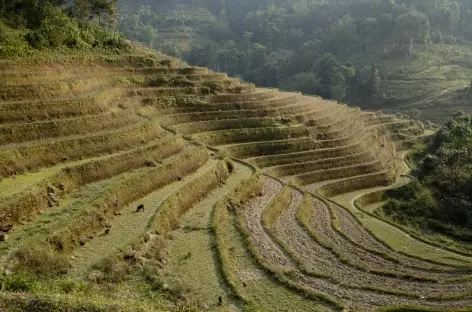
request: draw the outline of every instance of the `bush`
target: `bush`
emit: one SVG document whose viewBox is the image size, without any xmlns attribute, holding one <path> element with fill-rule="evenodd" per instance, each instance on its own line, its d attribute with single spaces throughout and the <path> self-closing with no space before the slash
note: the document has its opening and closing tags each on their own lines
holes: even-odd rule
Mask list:
<svg viewBox="0 0 472 312">
<path fill-rule="evenodd" d="M 96 25 L 86 23 L 79 25 L 77 21 L 67 16 L 63 10 L 50 4 L 46 4 L 44 11 L 44 18 L 38 28 L 30 30 L 25 37 L 30 46 L 40 50 L 65 47 L 77 49 L 83 49 L 102 48 L 116 50 L 117 52 L 122 51 L 128 51 L 130 48 L 121 34 L 108 32 Z"/>
<path fill-rule="evenodd" d="M 39 49 L 50 48 L 57 48 L 65 45 L 69 47 L 78 47 L 83 41 L 80 36 L 80 30 L 77 23 L 68 17 L 61 9 L 50 4 L 46 4 L 45 13 L 45 17 L 38 29 L 32 30 L 27 34 L 26 38 L 32 47 Z"/>
<path fill-rule="evenodd" d="M 130 272 L 130 267 L 128 263 L 120 260 L 116 257 L 109 257 L 111 258 L 106 258 L 99 263 L 94 266 L 94 268 L 102 273 L 97 281 L 97 282 L 118 283 L 124 281 L 128 276 Z"/>
<path fill-rule="evenodd" d="M 429 146 L 417 147 L 413 156 L 414 162 L 417 162 L 417 166 L 413 173 L 416 177 L 415 181 L 398 189 L 385 192 L 387 198 L 391 198 L 381 210 L 385 215 L 396 221 L 407 224 L 412 224 L 418 227 L 427 228 L 432 231 L 465 241 L 472 241 L 472 209 L 472 160 L 472 115 L 459 112 L 440 129 Z"/>
<path fill-rule="evenodd" d="M 66 274 L 70 267 L 70 265 L 66 256 L 54 251 L 49 245 L 39 245 L 37 246 L 29 246 L 22 248 L 15 253 L 15 257 L 18 262 L 18 268 L 32 275 L 43 277 L 55 277 L 61 275 Z"/>
<path fill-rule="evenodd" d="M 0 57 L 8 57 L 25 56 L 31 53 L 31 50 L 29 46 L 27 41 L 24 40 L 24 35 L 21 31 L 12 29 L 8 27 L 0 21 Z"/>
<path fill-rule="evenodd" d="M 109 32 L 96 25 L 90 24 L 86 24 L 82 26 L 81 33 L 81 38 L 83 42 L 90 46 L 94 48 L 99 48 L 114 49 L 120 51 L 128 51 L 130 48 L 129 44 L 127 44 L 122 34 Z"/>
<path fill-rule="evenodd" d="M 5 291 L 14 292 L 30 292 L 34 290 L 37 286 L 37 280 L 32 276 L 24 272 L 11 275 L 5 277 L 2 282 L 3 287 L 1 288 Z"/>
</svg>

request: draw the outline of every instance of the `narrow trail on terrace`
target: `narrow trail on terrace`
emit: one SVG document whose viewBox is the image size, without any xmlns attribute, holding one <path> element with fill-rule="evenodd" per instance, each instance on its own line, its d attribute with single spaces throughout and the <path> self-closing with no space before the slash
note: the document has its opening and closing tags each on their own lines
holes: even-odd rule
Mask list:
<svg viewBox="0 0 472 312">
<path fill-rule="evenodd" d="M 182 281 L 188 291 L 188 295 L 202 307 L 217 308 L 217 298 L 220 294 L 226 303 L 232 298 L 228 297 L 229 292 L 218 268 L 218 260 L 214 248 L 214 239 L 211 229 L 211 220 L 213 208 L 216 202 L 228 194 L 244 181 L 250 178 L 253 173 L 252 169 L 245 165 L 233 161 L 234 171 L 223 185 L 211 192 L 183 216 L 179 229 L 169 232 L 172 239 L 167 241 L 166 253 L 167 261 L 163 266 L 163 281 L 169 284 L 176 280 Z"/>
<path fill-rule="evenodd" d="M 396 183 L 386 187 L 379 187 L 371 189 L 366 189 L 336 196 L 330 199 L 333 202 L 350 211 L 359 220 L 360 224 L 373 231 L 379 239 L 392 249 L 417 258 L 419 253 L 424 261 L 432 261 L 440 265 L 450 265 L 462 267 L 467 266 L 472 266 L 472 257 L 465 256 L 451 251 L 445 250 L 437 246 L 416 239 L 406 232 L 374 216 L 369 215 L 364 211 L 356 206 L 355 201 L 362 196 L 376 191 L 383 190 L 394 189 L 407 184 L 412 180 L 404 175 L 410 171 L 404 160 L 406 152 L 401 155 L 402 176 L 397 179 Z M 382 227 L 384 231 L 376 230 L 374 230 Z M 398 237 L 398 240 L 392 240 L 392 237 Z"/>
<path fill-rule="evenodd" d="M 339 221 L 340 230 L 348 237 L 345 238 L 335 232 L 330 221 L 327 229 L 331 232 L 332 236 L 338 237 L 343 243 L 339 246 L 346 246 L 350 248 L 354 248 L 359 250 L 353 255 L 361 255 L 366 252 L 362 248 L 352 245 L 351 241 L 361 246 L 372 249 L 379 252 L 390 255 L 391 253 L 395 253 L 395 259 L 401 261 L 401 264 L 389 263 L 384 263 L 383 267 L 388 268 L 395 267 L 403 269 L 399 266 L 403 265 L 405 269 L 408 267 L 413 269 L 422 271 L 439 279 L 446 278 L 454 276 L 450 267 L 432 263 L 418 259 L 412 259 L 400 253 L 395 252 L 377 240 L 361 226 L 351 214 L 344 208 L 335 204 L 331 204 L 333 216 Z M 401 164 L 402 166 L 399 173 L 400 176 L 394 184 L 388 187 L 381 187 L 373 189 L 374 190 L 389 189 L 398 188 L 411 182 L 411 178 L 405 175 L 410 171 L 404 160 L 406 152 L 403 152 L 400 157 L 402 160 Z M 371 253 L 370 257 L 377 258 L 377 261 L 386 261 Z M 325 211 L 328 215 L 328 220 L 332 219 L 330 214 L 329 216 L 329 211 Z M 325 205 L 321 203 L 319 205 Z"/>
<path fill-rule="evenodd" d="M 85 278 L 88 271 L 93 265 L 110 256 L 114 253 L 136 241 L 141 235 L 145 233 L 148 227 L 148 223 L 164 200 L 175 192 L 179 188 L 193 179 L 206 172 L 217 164 L 218 160 L 209 160 L 193 174 L 184 177 L 181 181 L 175 182 L 160 189 L 128 205 L 121 210 L 122 215 L 117 216 L 110 221 L 111 229 L 108 235 L 101 235 L 95 238 L 84 246 L 76 250 L 71 260 L 72 268 L 69 275 L 80 278 Z M 146 211 L 137 213 L 136 208 L 138 204 L 144 204 Z"/>
</svg>

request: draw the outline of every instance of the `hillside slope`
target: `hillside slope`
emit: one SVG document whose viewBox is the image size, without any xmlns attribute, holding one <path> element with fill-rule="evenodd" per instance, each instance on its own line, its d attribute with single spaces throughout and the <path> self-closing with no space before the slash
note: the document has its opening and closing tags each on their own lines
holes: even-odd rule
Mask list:
<svg viewBox="0 0 472 312">
<path fill-rule="evenodd" d="M 437 105 L 436 100 L 447 92 L 462 89 L 469 85 L 472 78 L 471 66 L 472 51 L 470 47 L 472 18 L 471 1 L 459 0 L 340 0 L 335 2 L 315 0 L 222 1 L 218 0 L 140 1 L 119 0 L 122 16 L 117 26 L 128 38 L 141 41 L 152 47 L 181 58 L 196 66 L 207 66 L 215 71 L 227 72 L 231 76 L 238 76 L 258 85 L 299 91 L 337 100 L 368 109 L 379 109 L 405 113 L 414 118 L 442 123 L 460 109 L 471 112 L 470 97 L 458 107 Z"/>
<path fill-rule="evenodd" d="M 0 78 L 0 198 L 0 264 L 3 269 L 0 308 L 7 311 L 40 311 L 56 309 L 75 311 L 134 311 L 184 310 L 241 311 L 248 309 L 274 311 L 372 311 L 385 306 L 388 311 L 401 311 L 398 304 L 448 310 L 472 306 L 468 269 L 472 264 L 472 257 L 417 240 L 374 216 L 364 215 L 349 203 L 344 206 L 337 204 L 377 187 L 390 185 L 403 172 L 401 154 L 413 141 L 426 139 L 429 134 L 420 123 L 377 112 L 370 112 L 299 93 L 260 88 L 200 67 L 186 67 L 174 59 L 137 50 L 127 55 L 97 55 L 83 60 L 60 56 L 2 61 Z"/>
</svg>

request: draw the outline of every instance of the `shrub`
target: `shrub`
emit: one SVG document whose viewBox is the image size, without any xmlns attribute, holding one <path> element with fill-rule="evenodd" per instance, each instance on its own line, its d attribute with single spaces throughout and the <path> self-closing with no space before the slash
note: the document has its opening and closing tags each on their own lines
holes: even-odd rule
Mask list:
<svg viewBox="0 0 472 312">
<path fill-rule="evenodd" d="M 81 32 L 81 37 L 83 41 L 94 48 L 104 48 L 109 49 L 116 50 L 116 52 L 123 51 L 129 51 L 130 47 L 124 38 L 123 35 L 117 32 L 109 32 L 100 27 L 96 25 L 91 24 L 87 24 L 82 27 Z"/>
<path fill-rule="evenodd" d="M 56 252 L 48 245 L 38 245 L 36 246 L 26 246 L 20 249 L 15 253 L 15 257 L 18 262 L 18 268 L 19 268 L 29 274 L 42 277 L 53 277 L 67 273 L 67 272 L 70 267 L 66 256 Z"/>
<path fill-rule="evenodd" d="M 96 25 L 88 23 L 84 23 L 79 26 L 77 21 L 67 16 L 64 11 L 60 8 L 50 4 L 46 4 L 44 11 L 44 18 L 41 22 L 39 27 L 31 30 L 26 34 L 25 38 L 31 47 L 42 50 L 44 49 L 65 47 L 79 49 L 103 48 L 115 50 L 117 52 L 124 51 L 128 51 L 130 47 L 126 42 L 122 34 L 109 32 Z"/>
<path fill-rule="evenodd" d="M 24 40 L 24 34 L 19 30 L 15 30 L 8 27 L 0 21 L 0 57 L 8 57 L 25 56 L 32 52 L 27 41 Z"/>
<path fill-rule="evenodd" d="M 11 275 L 7 276 L 3 279 L 2 283 L 3 287 L 1 288 L 5 291 L 14 292 L 30 292 L 34 290 L 37 286 L 37 281 L 34 277 L 29 274 L 25 272 L 21 272 Z"/>
<path fill-rule="evenodd" d="M 94 266 L 94 270 L 95 269 L 103 273 L 100 279 L 96 282 L 118 283 L 124 281 L 127 277 L 130 272 L 130 267 L 127 262 L 121 261 L 116 257 L 109 257 L 111 258 L 106 258 L 99 263 Z"/>
<path fill-rule="evenodd" d="M 39 49 L 49 48 L 56 48 L 65 45 L 69 47 L 77 47 L 82 40 L 80 36 L 80 31 L 77 23 L 68 17 L 61 9 L 50 4 L 46 4 L 45 13 L 45 17 L 38 29 L 32 30 L 27 34 L 26 38 L 32 47 Z"/>
</svg>

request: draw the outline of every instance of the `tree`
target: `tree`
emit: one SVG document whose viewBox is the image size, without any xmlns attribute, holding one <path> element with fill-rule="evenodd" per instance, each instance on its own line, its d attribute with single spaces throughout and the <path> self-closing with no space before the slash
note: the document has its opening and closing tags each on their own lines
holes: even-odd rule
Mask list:
<svg viewBox="0 0 472 312">
<path fill-rule="evenodd" d="M 253 39 L 254 34 L 251 32 L 246 31 L 243 35 L 244 40 L 247 47 L 249 47 L 251 43 L 252 37 Z"/>
<path fill-rule="evenodd" d="M 374 64 L 372 74 L 372 87 L 373 95 L 375 95 L 378 93 L 381 79 L 380 74 L 376 65 L 377 64 Z"/>
<path fill-rule="evenodd" d="M 114 16 L 117 12 L 116 7 L 116 1 L 118 0 L 89 0 L 90 4 L 90 10 L 92 14 L 98 16 L 99 21 L 99 25 L 101 25 L 101 19 L 102 15 Z"/>
<path fill-rule="evenodd" d="M 378 34 L 381 34 L 382 38 L 379 39 L 389 39 L 391 35 L 393 30 L 393 19 L 391 15 L 392 14 L 384 13 L 377 19 L 378 23 Z"/>
<path fill-rule="evenodd" d="M 154 48 L 154 44 L 155 40 L 157 37 L 157 30 L 152 26 L 148 24 L 141 26 L 139 33 L 139 39 L 141 42 L 145 42 L 147 44 L 152 48 Z"/>
<path fill-rule="evenodd" d="M 263 67 L 265 63 L 265 59 L 267 51 L 267 48 L 264 46 L 260 44 L 254 44 L 251 50 L 252 52 L 252 58 L 253 66 L 258 68 L 262 68 Z"/>
<path fill-rule="evenodd" d="M 44 0 L 40 1 L 36 0 L 0 0 L 0 17 L 18 26 L 26 26 L 32 29 L 39 27 L 46 14 L 46 6 L 51 5 L 57 7 L 64 5 L 67 0 Z"/>
<path fill-rule="evenodd" d="M 343 68 L 331 54 L 324 54 L 317 62 L 314 67 L 318 77 L 320 77 L 320 92 L 323 97 L 328 98 L 333 98 L 337 100 L 341 100 L 345 97 L 347 90 L 347 81 L 343 71 Z"/>
<path fill-rule="evenodd" d="M 371 99 L 378 93 L 380 81 L 380 74 L 375 64 L 372 66 L 368 65 L 363 67 L 359 72 L 357 79 L 357 86 L 360 92 L 366 99 L 369 98 Z"/>
<path fill-rule="evenodd" d="M 430 27 L 429 21 L 425 14 L 420 13 L 416 11 L 408 11 L 407 13 L 403 14 L 396 18 L 397 32 L 398 39 L 405 45 L 406 43 L 408 47 L 407 51 L 410 56 L 413 51 L 413 45 L 415 41 L 426 42 L 429 37 L 429 33 Z"/>
<path fill-rule="evenodd" d="M 334 50 L 343 49 L 349 49 L 353 42 L 355 42 L 357 38 L 356 33 L 356 28 L 354 19 L 349 15 L 345 15 L 340 19 L 330 28 L 328 36 L 330 45 Z"/>
<path fill-rule="evenodd" d="M 309 72 L 302 72 L 290 77 L 283 85 L 282 83 L 282 88 L 289 90 L 293 90 L 300 91 L 306 94 L 315 94 L 319 93 L 320 85 L 320 80 L 315 73 Z"/>
<path fill-rule="evenodd" d="M 369 17 L 364 20 L 361 27 L 361 32 L 364 37 L 364 39 L 366 43 L 366 51 L 369 52 L 369 44 L 377 37 L 378 31 L 378 23 L 376 19 L 371 17 Z"/>
<path fill-rule="evenodd" d="M 91 6 L 89 0 L 75 0 L 74 2 L 74 6 L 73 10 L 74 16 L 78 19 L 80 23 L 84 23 L 89 17 L 91 13 Z"/>
</svg>

